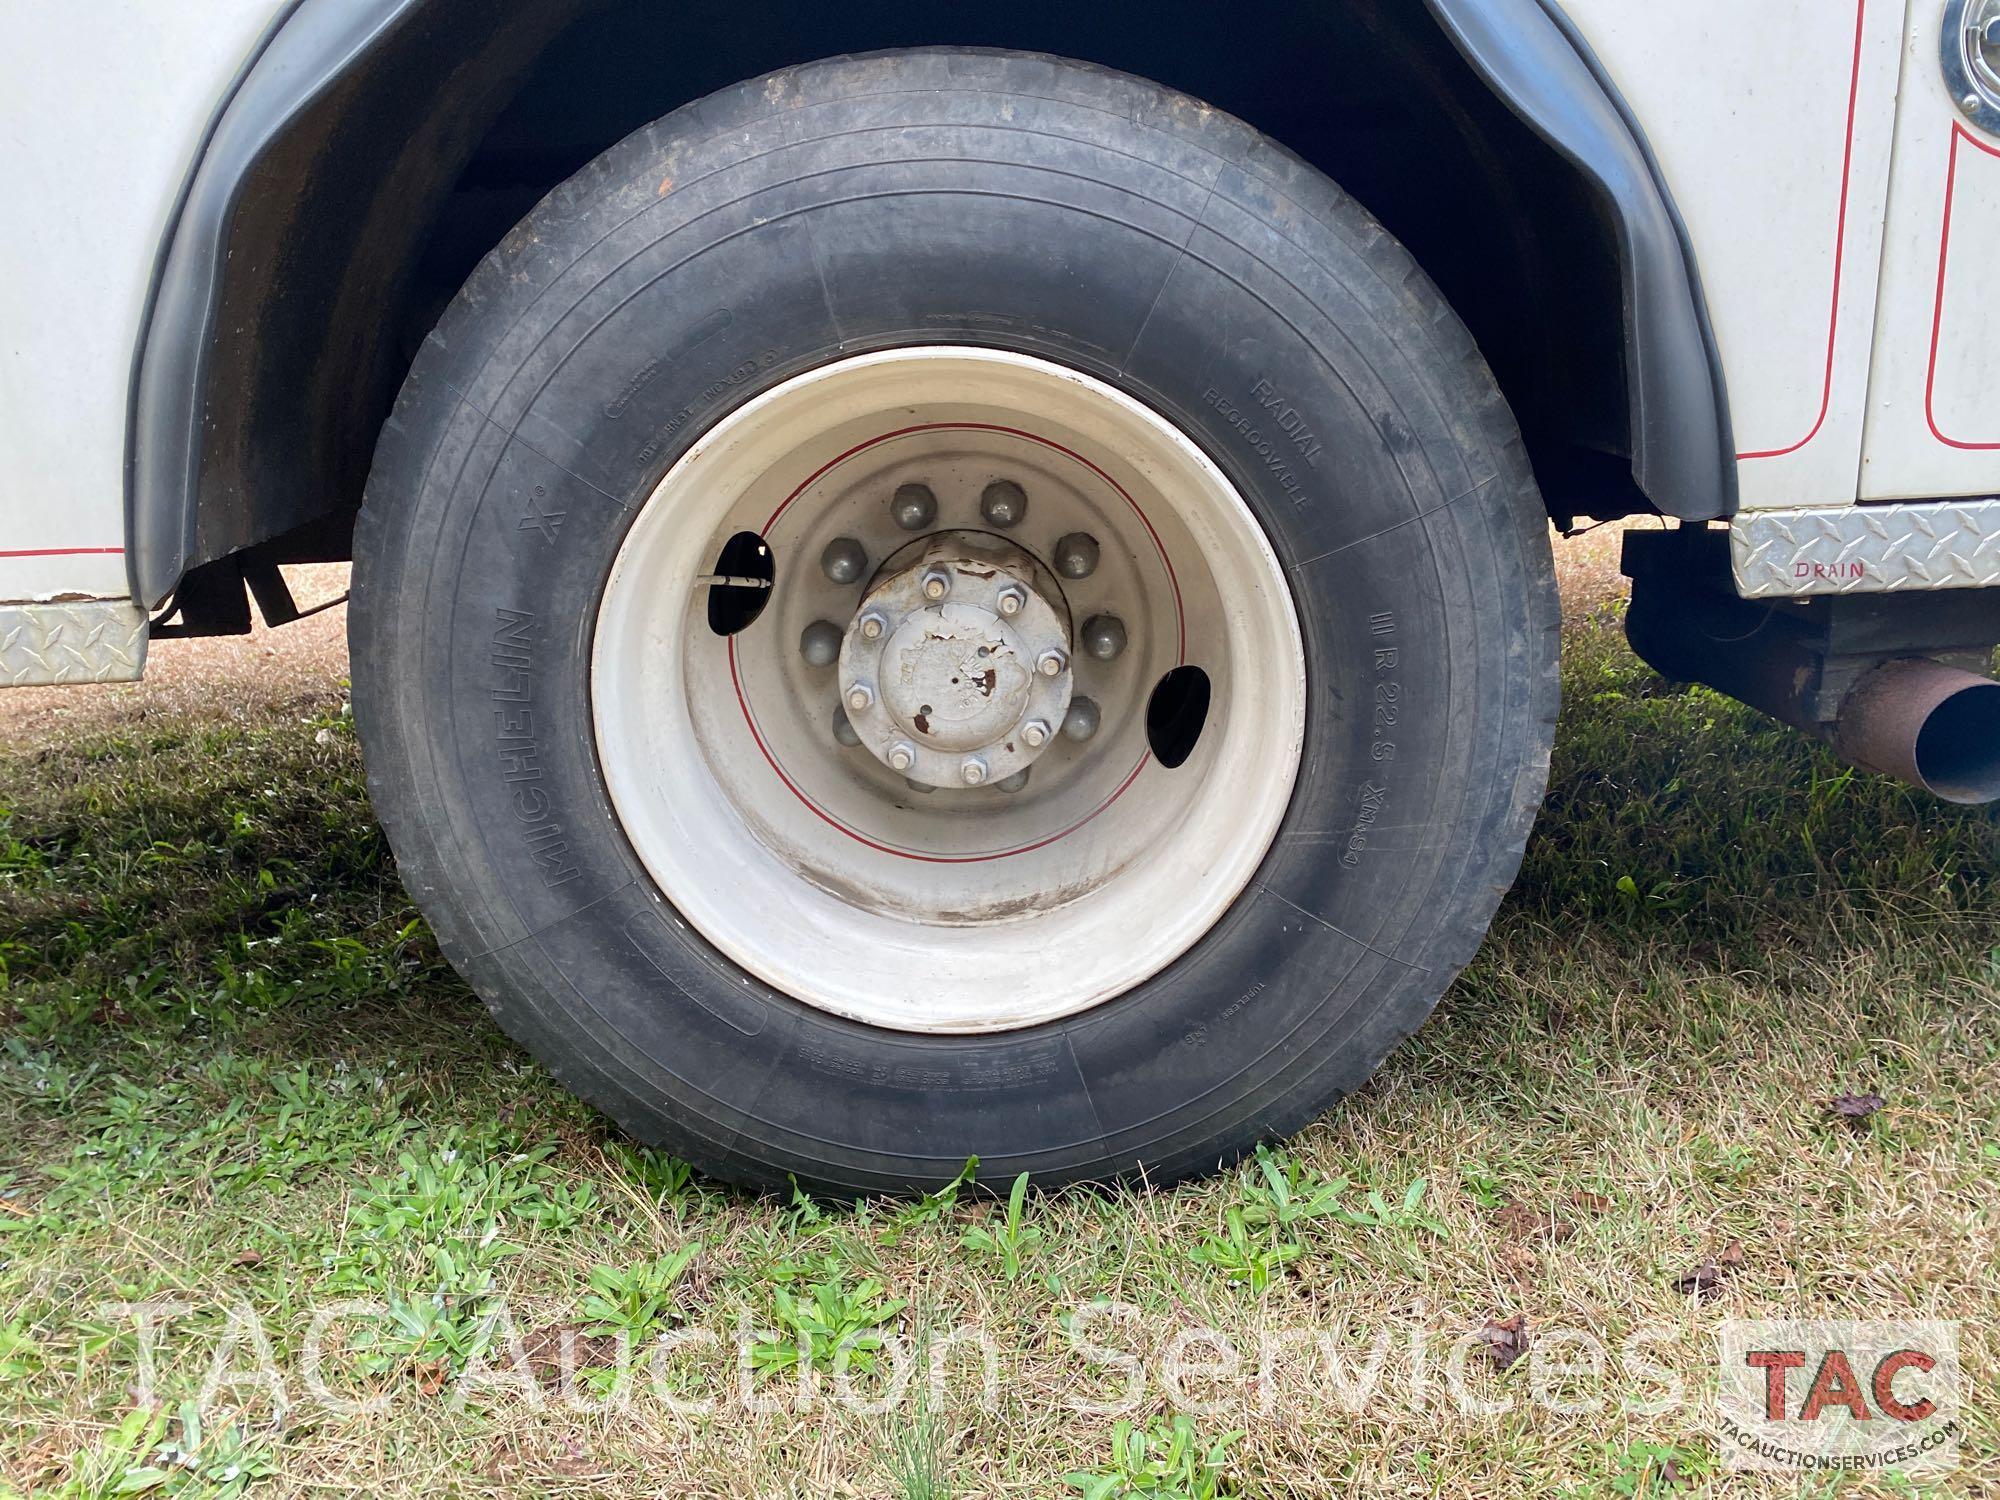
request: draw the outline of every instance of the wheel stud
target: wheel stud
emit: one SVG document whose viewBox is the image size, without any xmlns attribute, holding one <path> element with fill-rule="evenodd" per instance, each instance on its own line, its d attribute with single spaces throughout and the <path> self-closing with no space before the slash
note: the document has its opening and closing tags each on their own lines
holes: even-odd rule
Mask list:
<svg viewBox="0 0 2000 1500">
<path fill-rule="evenodd" d="M 1118 617 L 1110 615 L 1097 615 L 1086 620 L 1082 629 L 1081 639 L 1086 652 L 1096 660 L 1109 662 L 1120 655 L 1127 644 L 1126 627 Z"/>
<path fill-rule="evenodd" d="M 886 628 L 886 620 L 879 614 L 871 612 L 863 617 L 860 623 L 860 635 L 867 640 L 877 640 L 883 635 Z"/>
<path fill-rule="evenodd" d="M 941 569 L 931 569 L 924 574 L 922 581 L 922 591 L 926 599 L 934 601 L 941 600 L 950 592 L 951 580 L 948 571 Z"/>
<path fill-rule="evenodd" d="M 1069 533 L 1060 538 L 1055 546 L 1054 561 L 1056 571 L 1066 579 L 1079 580 L 1089 577 L 1097 568 L 1100 555 L 1099 543 L 1088 533 Z"/>
<path fill-rule="evenodd" d="M 908 772 L 915 764 L 915 751 L 906 743 L 899 743 L 891 747 L 887 757 L 887 762 L 892 769 L 899 772 Z"/>
<path fill-rule="evenodd" d="M 848 688 L 845 701 L 852 712 L 861 712 L 867 710 L 874 701 L 873 691 L 867 684 L 857 683 Z"/>
<path fill-rule="evenodd" d="M 1040 655 L 1037 660 L 1037 668 L 1042 675 L 1049 677 L 1059 676 L 1068 664 L 1068 660 L 1064 652 L 1058 649 L 1051 648 Z"/>
<path fill-rule="evenodd" d="M 1026 605 L 1028 595 L 1025 590 L 1017 584 L 1008 584 L 1001 589 L 997 596 L 997 602 L 1001 615 L 1010 617 L 1018 615 Z"/>
<path fill-rule="evenodd" d="M 821 564 L 825 576 L 832 582 L 839 585 L 850 585 L 861 580 L 867 565 L 867 554 L 861 543 L 850 537 L 839 537 L 830 542 L 822 553 Z"/>
<path fill-rule="evenodd" d="M 1028 781 L 1030 768 L 1024 768 L 994 783 L 994 789 L 1007 793 L 1014 793 L 1024 789 Z"/>
<path fill-rule="evenodd" d="M 1001 529 L 1011 528 L 1024 519 L 1028 508 L 1028 498 L 1020 485 L 1010 480 L 997 480 L 987 485 L 982 493 L 981 513 L 988 524 Z"/>
<path fill-rule="evenodd" d="M 842 641 L 841 630 L 830 621 L 818 620 L 808 625 L 801 634 L 800 653 L 809 665 L 818 668 L 830 667 L 838 658 Z"/>
<path fill-rule="evenodd" d="M 987 779 L 987 767 L 985 761 L 978 757 L 969 757 L 962 763 L 960 772 L 962 780 L 969 786 L 978 786 Z"/>
<path fill-rule="evenodd" d="M 1089 697 L 1079 696 L 1073 698 L 1063 721 L 1062 732 L 1068 738 L 1079 743 L 1090 740 L 1098 730 L 1101 720 L 1101 711 L 1097 703 Z"/>
<path fill-rule="evenodd" d="M 861 742 L 859 734 L 853 727 L 844 709 L 835 707 L 832 722 L 832 730 L 834 737 L 839 744 L 848 748 L 858 747 Z"/>
<path fill-rule="evenodd" d="M 1022 729 L 1022 737 L 1026 744 L 1032 748 L 1039 748 L 1047 742 L 1050 736 L 1050 728 L 1045 720 L 1036 719 L 1028 722 Z"/>
<path fill-rule="evenodd" d="M 932 525 L 937 515 L 937 500 L 932 490 L 926 485 L 919 483 L 907 483 L 898 487 L 891 501 L 891 516 L 897 526 L 906 531 L 921 531 Z"/>
</svg>

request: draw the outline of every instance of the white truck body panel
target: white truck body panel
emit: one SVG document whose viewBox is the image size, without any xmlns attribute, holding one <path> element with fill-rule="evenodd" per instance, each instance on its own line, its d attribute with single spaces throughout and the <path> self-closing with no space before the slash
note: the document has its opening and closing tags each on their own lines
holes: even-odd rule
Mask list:
<svg viewBox="0 0 2000 1500">
<path fill-rule="evenodd" d="M 1814 6 L 1735 0 L 1681 0 L 1671 5 L 1635 5 L 1629 0 L 1569 0 L 1565 6 L 1638 117 L 1689 232 L 1723 363 L 1738 457 L 1739 500 L 1743 509 L 1852 502 L 1863 441 L 1881 238 L 1888 191 L 1903 21 L 1901 0 L 1842 0 Z"/>
<path fill-rule="evenodd" d="M 1725 370 L 1745 509 L 1845 505 L 1860 499 L 1990 494 L 2000 489 L 2000 302 L 1982 282 L 2000 244 L 2000 143 L 1959 123 L 1937 72 L 1937 0 L 1837 0 L 1833 6 L 1712 0 L 1640 7 L 1629 0 L 1569 0 L 1566 9 L 1639 119 L 1690 234 Z M 0 187 L 12 221 L 0 256 L 0 602 L 125 595 L 125 480 L 130 379 L 153 271 L 178 194 L 220 102 L 283 6 L 281 0 L 207 0 L 197 7 L 154 0 L 16 0 L 0 69 Z M 1941 287 L 1939 246 L 1948 225 L 1953 276 Z"/>
<path fill-rule="evenodd" d="M 130 388 L 137 342 L 162 237 L 210 121 L 242 66 L 282 7 L 281 0 L 203 0 L 197 5 L 148 0 L 15 0 L 7 7 L 8 45 L 0 51 L 0 200 L 8 206 L 8 231 L 0 247 L 0 600 L 126 595 L 124 494 Z"/>
<path fill-rule="evenodd" d="M 1939 65 L 1937 6 L 1912 0 L 1903 53 L 1903 81 L 1879 309 L 1861 495 L 1869 501 L 2000 490 L 2000 286 L 2000 140 L 1969 124 L 1954 105 Z"/>
</svg>

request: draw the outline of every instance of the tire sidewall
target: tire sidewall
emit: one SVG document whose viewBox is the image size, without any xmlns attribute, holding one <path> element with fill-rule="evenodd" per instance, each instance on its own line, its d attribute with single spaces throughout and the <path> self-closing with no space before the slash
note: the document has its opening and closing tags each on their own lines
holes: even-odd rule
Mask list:
<svg viewBox="0 0 2000 1500">
<path fill-rule="evenodd" d="M 693 107 L 623 144 L 552 198 L 483 267 L 420 357 L 370 488 L 356 670 L 395 676 L 361 722 L 393 841 L 449 951 L 517 1037 L 627 1126 L 734 1177 L 889 1189 L 948 1178 L 968 1156 L 1053 1178 L 1196 1170 L 1350 1089 L 1423 1016 L 1484 925 L 1525 835 L 1520 783 L 1538 780 L 1538 685 L 1510 681 L 1537 636 L 1535 569 L 1518 510 L 1533 488 L 1509 467 L 1462 331 L 1385 270 L 1405 263 L 1338 191 L 1225 116 L 1190 117 L 1174 95 L 1094 69 L 993 54 L 906 54 L 798 69 Z M 985 1037 L 913 1037 L 841 1021 L 768 989 L 714 952 L 662 899 L 620 831 L 594 755 L 589 682 L 594 617 L 631 519 L 676 458 L 726 413 L 792 375 L 865 350 L 940 343 L 1013 348 L 1113 383 L 1180 426 L 1238 485 L 1291 578 L 1306 648 L 1309 712 L 1299 782 L 1278 838 L 1249 890 L 1196 948 L 1134 992 L 1067 1021 Z"/>
</svg>

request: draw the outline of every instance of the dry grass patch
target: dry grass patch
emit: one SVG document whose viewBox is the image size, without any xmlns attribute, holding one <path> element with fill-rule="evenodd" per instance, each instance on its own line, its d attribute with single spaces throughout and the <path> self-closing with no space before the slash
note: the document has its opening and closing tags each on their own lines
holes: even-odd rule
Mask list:
<svg viewBox="0 0 2000 1500">
<path fill-rule="evenodd" d="M 1029 1195 L 1012 1217 L 1000 1182 L 911 1205 L 750 1198 L 621 1140 L 499 1035 L 415 920 L 368 814 L 351 727 L 322 697 L 225 722 L 169 715 L 68 745 L 21 743 L 0 758 L 0 956 L 8 975 L 0 1066 L 0 1491 L 108 1496 L 167 1451 L 162 1494 L 1007 1496 L 1146 1493 L 1201 1495 L 1797 1493 L 1714 1471 L 1714 1329 L 1730 1316 L 1919 1314 L 1961 1320 L 1970 1396 L 1963 1468 L 1936 1493 L 2000 1487 L 1992 1322 L 2000 1300 L 1992 1201 L 2000 1153 L 2000 952 L 1994 823 L 1858 774 L 1713 694 L 1665 689 L 1623 650 L 1607 594 L 1571 618 L 1566 709 L 1549 808 L 1493 936 L 1430 1023 L 1365 1090 L 1287 1146 L 1206 1184 Z M 154 1374 L 161 1410 L 130 1418 L 140 1343 L 117 1303 L 177 1302 Z M 320 1373 L 355 1412 L 310 1397 L 303 1363 L 315 1314 L 344 1298 L 385 1310 L 330 1329 Z M 178 1416 L 233 1338 L 237 1347 L 192 1454 Z M 873 1369 L 836 1369 L 828 1332 L 846 1333 Z M 286 1405 L 259 1369 L 247 1318 L 266 1341 Z M 1880 1476 L 1845 1481 L 1841 1494 L 1904 1493 Z M 620 1335 L 638 1346 L 637 1370 L 620 1379 Z"/>
</svg>

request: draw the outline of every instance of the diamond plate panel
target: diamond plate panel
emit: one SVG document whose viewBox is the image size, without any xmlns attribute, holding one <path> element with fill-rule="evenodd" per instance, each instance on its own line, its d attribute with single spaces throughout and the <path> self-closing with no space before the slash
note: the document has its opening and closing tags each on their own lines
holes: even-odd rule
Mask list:
<svg viewBox="0 0 2000 1500">
<path fill-rule="evenodd" d="M 1731 520 L 1732 568 L 1739 593 L 1747 598 L 1967 588 L 2000 586 L 2000 499 L 1746 511 Z"/>
<path fill-rule="evenodd" d="M 130 600 L 92 600 L 63 602 L 0 604 L 0 687 L 137 681 L 142 673 L 146 656 L 148 623 L 145 613 Z"/>
</svg>

